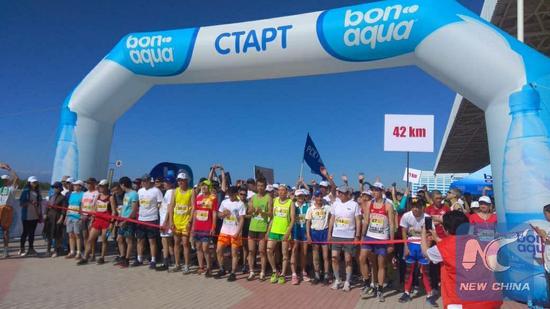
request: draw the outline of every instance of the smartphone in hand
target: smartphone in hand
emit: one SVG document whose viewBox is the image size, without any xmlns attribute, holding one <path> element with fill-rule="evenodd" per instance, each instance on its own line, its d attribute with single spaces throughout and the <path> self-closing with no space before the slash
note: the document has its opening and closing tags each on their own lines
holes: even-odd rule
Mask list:
<svg viewBox="0 0 550 309">
<path fill-rule="evenodd" d="M 424 224 L 427 231 L 428 229 L 428 231 L 433 228 L 433 222 L 431 217 L 428 216 L 424 218 Z"/>
</svg>

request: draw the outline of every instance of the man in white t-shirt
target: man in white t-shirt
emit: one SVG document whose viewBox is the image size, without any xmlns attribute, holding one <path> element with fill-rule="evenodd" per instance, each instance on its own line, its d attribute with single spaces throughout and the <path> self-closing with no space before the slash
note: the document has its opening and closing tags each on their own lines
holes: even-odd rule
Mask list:
<svg viewBox="0 0 550 309">
<path fill-rule="evenodd" d="M 168 215 L 169 211 L 170 204 L 173 197 L 175 180 L 173 176 L 169 176 L 163 179 L 163 188 L 165 191 L 159 212 L 159 222 L 161 227 L 166 226 L 170 220 Z M 173 236 L 173 231 L 169 227 L 168 229 L 160 231 L 160 235 L 162 243 L 163 259 L 163 264 L 156 268 L 156 270 L 168 270 L 170 262 L 170 257 L 174 255 Z"/>
<path fill-rule="evenodd" d="M 2 175 L 0 181 L 0 227 L 3 232 L 3 238 L 4 248 L 3 257 L 7 259 L 9 255 L 8 251 L 9 239 L 9 230 L 12 224 L 13 220 L 13 214 L 15 203 L 15 192 L 17 188 L 18 181 L 18 177 L 14 170 L 13 171 L 8 164 L 0 162 L 0 168 L 10 172 L 11 176 L 6 175 Z"/>
<path fill-rule="evenodd" d="M 159 209 L 164 198 L 161 190 L 154 186 L 154 179 L 147 174 L 142 177 L 142 188 L 138 190 L 139 202 L 138 221 L 135 234 L 138 241 L 137 247 L 138 255 L 132 266 L 139 266 L 143 264 L 143 259 L 145 244 L 145 240 L 148 239 L 150 248 L 151 258 L 149 265 L 149 269 L 156 269 L 156 264 L 157 246 L 156 239 L 159 233 L 159 229 L 150 225 L 159 225 Z"/>
<path fill-rule="evenodd" d="M 352 198 L 352 189 L 347 186 L 342 186 L 337 189 L 338 199 L 333 197 L 331 206 L 328 239 L 329 242 L 335 242 L 332 246 L 332 263 L 335 280 L 331 288 L 335 290 L 339 289 L 342 285 L 339 272 L 340 256 L 341 251 L 344 251 L 346 270 L 346 279 L 343 285 L 343 291 L 349 291 L 352 272 L 352 255 L 357 246 L 352 242 L 360 240 L 361 213 L 359 205 Z M 345 243 L 350 241 L 350 245 Z"/>
<path fill-rule="evenodd" d="M 244 203 L 237 198 L 238 188 L 235 186 L 231 186 L 227 192 L 229 198 L 222 201 L 218 211 L 219 218 L 223 219 L 223 222 L 218 239 L 216 252 L 218 261 L 220 268 L 219 272 L 214 277 L 218 279 L 226 274 L 224 267 L 224 257 L 223 252 L 226 247 L 231 246 L 232 266 L 231 272 L 227 280 L 231 282 L 236 280 L 236 272 L 239 260 L 239 250 L 242 245 L 242 230 L 244 223 L 244 217 L 246 214 L 246 207 Z"/>
</svg>

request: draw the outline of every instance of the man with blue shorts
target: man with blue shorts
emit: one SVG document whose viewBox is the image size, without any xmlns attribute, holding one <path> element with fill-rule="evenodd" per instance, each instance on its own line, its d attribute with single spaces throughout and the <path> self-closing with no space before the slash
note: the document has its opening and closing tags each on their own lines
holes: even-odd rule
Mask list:
<svg viewBox="0 0 550 309">
<path fill-rule="evenodd" d="M 425 223 L 425 218 L 430 216 L 424 213 L 425 200 L 414 197 L 411 201 L 411 210 L 405 213 L 400 220 L 400 225 L 402 228 L 402 238 L 409 240 L 404 245 L 404 251 L 403 255 L 407 266 L 405 274 L 404 287 L 404 294 L 398 299 L 401 304 L 412 300 L 411 293 L 416 265 L 420 266 L 420 272 L 427 296 L 427 304 L 433 307 L 438 307 L 435 298 L 432 294 L 432 288 L 430 283 L 429 264 L 429 260 L 423 256 L 421 248 L 421 233 Z"/>
<path fill-rule="evenodd" d="M 315 285 L 321 282 L 320 269 L 320 263 L 319 248 L 322 248 L 323 259 L 324 265 L 322 282 L 326 285 L 328 285 L 329 279 L 329 269 L 330 263 L 329 250 L 327 242 L 328 232 L 328 226 L 330 215 L 330 206 L 324 203 L 322 193 L 320 190 L 314 192 L 313 206 L 312 204 L 308 209 L 306 215 L 306 228 L 308 243 L 312 243 L 312 251 L 315 276 L 310 282 Z"/>
<path fill-rule="evenodd" d="M 128 267 L 132 252 L 133 251 L 135 226 L 132 222 L 122 220 L 118 223 L 119 227 L 117 239 L 120 248 L 125 248 L 125 254 L 116 265 L 118 265 L 124 268 Z M 138 196 L 137 192 L 132 189 L 132 183 L 129 177 L 122 177 L 119 181 L 120 186 L 124 192 L 123 204 L 119 215 L 121 218 L 136 219 L 138 211 L 139 196 Z"/>
</svg>

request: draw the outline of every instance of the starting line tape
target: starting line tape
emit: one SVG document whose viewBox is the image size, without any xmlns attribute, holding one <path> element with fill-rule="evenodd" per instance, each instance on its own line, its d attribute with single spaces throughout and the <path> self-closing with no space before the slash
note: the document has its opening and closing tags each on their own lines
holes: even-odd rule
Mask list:
<svg viewBox="0 0 550 309">
<path fill-rule="evenodd" d="M 289 241 L 296 242 L 306 243 L 314 245 L 329 245 L 333 244 L 350 245 L 377 245 L 384 244 L 388 245 L 408 243 L 413 241 L 405 240 L 390 240 L 368 241 L 360 240 L 362 241 L 336 241 L 314 242 L 294 240 Z M 124 221 L 157 229 L 162 230 L 163 226 L 160 225 L 125 217 L 117 216 L 111 214 L 99 212 L 79 210 L 78 213 L 91 216 L 96 217 L 109 221 L 113 219 L 120 222 L 120 221 L 125 222 Z M 51 205 L 47 208 L 59 209 L 66 213 L 69 209 L 65 207 L 57 206 L 51 206 Z M 260 241 L 266 239 L 243 237 L 240 238 L 243 240 L 253 240 Z M 215 234 L 211 237 L 216 237 L 220 235 Z M 71 210 L 70 211 L 76 212 L 78 211 Z M 203 231 L 195 233 L 203 233 Z"/>
</svg>

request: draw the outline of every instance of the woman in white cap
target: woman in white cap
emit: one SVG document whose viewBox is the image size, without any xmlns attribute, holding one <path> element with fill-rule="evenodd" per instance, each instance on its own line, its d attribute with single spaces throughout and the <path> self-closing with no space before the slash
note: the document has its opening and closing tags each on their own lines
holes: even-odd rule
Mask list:
<svg viewBox="0 0 550 309">
<path fill-rule="evenodd" d="M 85 247 L 85 252 L 84 257 L 76 264 L 79 265 L 88 264 L 88 259 L 93 251 L 97 239 L 101 234 L 101 240 L 102 246 L 100 258 L 97 260 L 97 264 L 101 265 L 105 263 L 105 257 L 107 249 L 107 231 L 111 229 L 114 221 L 111 217 L 112 209 L 110 193 L 108 187 L 108 181 L 104 179 L 99 182 L 98 188 L 99 194 L 93 206 L 92 210 L 91 229 L 87 240 L 88 244 Z"/>
<path fill-rule="evenodd" d="M 21 193 L 20 204 L 22 210 L 23 232 L 20 241 L 20 256 L 26 256 L 35 255 L 37 254 L 34 248 L 34 239 L 36 227 L 42 217 L 42 211 L 41 206 L 42 198 L 40 194 L 39 185 L 37 178 L 33 176 L 28 178 L 27 184 Z M 29 245 L 29 250 L 25 253 L 25 243 L 28 238 Z"/>
</svg>

